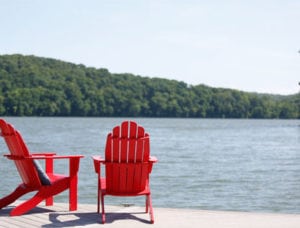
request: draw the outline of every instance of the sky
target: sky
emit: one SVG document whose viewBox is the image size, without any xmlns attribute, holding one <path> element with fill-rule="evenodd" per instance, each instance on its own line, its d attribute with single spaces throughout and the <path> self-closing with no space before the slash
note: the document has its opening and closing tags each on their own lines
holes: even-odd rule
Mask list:
<svg viewBox="0 0 300 228">
<path fill-rule="evenodd" d="M 197 0 L 62 0 L 0 0 L 0 55 L 13 54 L 33 55 L 43 57 L 52 58 L 96 68 L 106 68 L 112 73 L 128 73 L 148 77 L 158 77 L 182 81 L 190 85 L 204 84 L 212 87 L 237 89 L 242 91 L 288 95 L 298 93 L 300 89 L 298 83 L 300 79 L 300 0 L 294 0 Z"/>
</svg>

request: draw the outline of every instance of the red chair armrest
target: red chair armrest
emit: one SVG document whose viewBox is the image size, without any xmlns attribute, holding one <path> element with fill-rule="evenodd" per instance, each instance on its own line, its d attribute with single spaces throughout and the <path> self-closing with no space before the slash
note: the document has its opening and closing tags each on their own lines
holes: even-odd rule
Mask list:
<svg viewBox="0 0 300 228">
<path fill-rule="evenodd" d="M 150 161 L 149 169 L 149 173 L 153 172 L 152 171 L 153 164 L 157 162 L 159 160 L 154 156 L 149 156 L 149 163 Z"/>
<path fill-rule="evenodd" d="M 37 153 L 33 153 L 29 154 L 33 157 L 38 156 L 53 156 L 57 154 L 54 152 L 39 152 Z"/>
<path fill-rule="evenodd" d="M 82 158 L 85 156 L 81 155 L 63 155 L 47 154 L 34 154 L 27 157 L 23 157 L 26 159 L 67 159 L 78 158 Z"/>
<path fill-rule="evenodd" d="M 101 168 L 101 163 L 105 163 L 105 159 L 104 159 L 100 156 L 92 156 L 92 158 L 94 162 L 94 168 L 96 173 L 100 174 L 101 169 L 100 166 Z"/>
<path fill-rule="evenodd" d="M 79 165 L 80 159 L 84 157 L 83 155 L 65 155 L 61 156 L 59 155 L 55 155 L 55 153 L 45 153 L 41 154 L 33 154 L 28 157 L 25 158 L 28 159 L 45 159 L 46 163 L 46 168 L 45 166 L 46 172 L 47 173 L 52 173 L 54 172 L 53 159 L 69 159 L 69 170 L 70 176 L 76 175 L 79 169 Z"/>
<path fill-rule="evenodd" d="M 6 154 L 2 155 L 8 159 L 13 160 L 21 160 L 25 158 L 23 156 L 19 156 L 8 154 Z"/>
<path fill-rule="evenodd" d="M 158 162 L 158 159 L 154 156 L 150 156 L 149 159 L 150 162 L 154 163 Z"/>
<path fill-rule="evenodd" d="M 105 159 L 100 156 L 92 156 L 92 159 L 98 161 L 102 163 L 105 162 Z"/>
</svg>

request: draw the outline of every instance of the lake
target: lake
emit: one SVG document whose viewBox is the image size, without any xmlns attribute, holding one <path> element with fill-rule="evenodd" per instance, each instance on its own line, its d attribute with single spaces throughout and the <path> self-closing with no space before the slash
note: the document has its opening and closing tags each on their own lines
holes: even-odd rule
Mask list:
<svg viewBox="0 0 300 228">
<path fill-rule="evenodd" d="M 295 213 L 300 213 L 300 120 L 258 120 L 236 119 L 174 119 L 152 118 L 126 118 L 137 122 L 150 134 L 151 155 L 156 156 L 159 161 L 154 167 L 151 176 L 151 184 L 153 203 L 154 207 L 165 207 L 240 211 Z M 80 166 L 78 199 L 80 203 L 94 203 L 96 208 L 97 186 L 97 181 L 93 166 L 91 155 L 104 155 L 104 148 L 107 133 L 116 125 L 120 124 L 125 118 L 67 118 L 6 117 L 5 120 L 13 124 L 21 133 L 31 152 L 56 152 L 60 155 L 69 154 L 81 154 L 85 156 L 81 161 Z M 0 147 L 0 198 L 12 190 L 19 184 L 20 179 L 12 162 L 1 156 L 8 151 L 2 137 Z M 144 203 L 144 198 L 126 198 L 106 197 L 106 204 L 132 203 L 140 205 Z M 56 161 L 55 169 L 59 172 L 68 172 L 68 163 L 63 161 Z M 57 196 L 55 201 L 68 202 L 67 192 Z"/>
</svg>

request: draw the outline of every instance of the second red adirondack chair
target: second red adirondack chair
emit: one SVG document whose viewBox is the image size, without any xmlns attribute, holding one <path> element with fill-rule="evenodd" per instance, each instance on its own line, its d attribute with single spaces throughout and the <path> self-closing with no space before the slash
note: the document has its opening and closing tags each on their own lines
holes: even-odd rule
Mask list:
<svg viewBox="0 0 300 228">
<path fill-rule="evenodd" d="M 156 158 L 150 156 L 150 150 L 149 135 L 145 132 L 143 127 L 139 126 L 134 121 L 125 121 L 119 126 L 114 127 L 111 133 L 108 134 L 106 143 L 105 154 L 105 160 L 99 156 L 93 156 L 95 171 L 98 175 L 98 214 L 99 212 L 99 205 L 101 201 L 102 215 L 102 222 L 105 223 L 104 195 L 121 196 L 135 196 L 146 195 L 146 213 L 150 212 L 150 219 L 151 223 L 154 223 L 154 219 L 153 212 L 149 179 L 150 174 L 152 169 L 153 163 L 157 162 Z M 105 177 L 101 177 L 101 164 L 105 164 Z"/>
<path fill-rule="evenodd" d="M 46 205 L 48 206 L 53 205 L 53 196 L 69 189 L 69 209 L 72 211 L 77 209 L 77 185 L 78 179 L 77 175 L 79 167 L 80 158 L 84 157 L 81 155 L 59 156 L 55 155 L 55 153 L 47 153 L 31 154 L 28 149 L 20 134 L 13 126 L 2 119 L 0 119 L 0 135 L 4 138 L 10 152 L 10 154 L 4 155 L 9 159 L 13 160 L 16 166 L 20 176 L 23 182 L 10 194 L 5 197 L 0 199 L 0 209 L 12 203 L 25 194 L 30 192 L 37 191 L 37 192 L 33 197 L 18 205 L 9 213 L 12 216 L 22 215 L 38 205 L 41 201 L 46 200 Z M 69 159 L 69 175 L 62 175 L 53 173 L 54 168 L 53 163 L 54 159 Z M 45 171 L 40 167 L 36 161 L 38 159 L 45 159 L 46 169 Z"/>
</svg>

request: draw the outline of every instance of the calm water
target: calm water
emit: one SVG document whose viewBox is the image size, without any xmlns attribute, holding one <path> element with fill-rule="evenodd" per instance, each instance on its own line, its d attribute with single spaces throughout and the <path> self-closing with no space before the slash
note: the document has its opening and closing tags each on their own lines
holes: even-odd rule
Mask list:
<svg viewBox="0 0 300 228">
<path fill-rule="evenodd" d="M 157 156 L 159 162 L 154 167 L 151 177 L 151 184 L 154 207 L 175 207 L 218 210 L 251 211 L 267 212 L 300 213 L 300 120 L 234 120 L 212 119 L 133 119 L 144 126 L 150 135 L 151 143 L 151 154 Z M 50 152 L 54 151 L 60 154 L 82 154 L 86 157 L 81 161 L 79 179 L 79 203 L 96 203 L 96 175 L 93 170 L 92 155 L 103 155 L 106 136 L 112 127 L 124 120 L 120 118 L 4 118 L 20 130 L 28 146 L 32 152 Z M 13 190 L 20 180 L 13 164 L 1 156 L 8 151 L 1 137 L 0 146 L 0 197 Z M 106 202 L 110 204 L 131 203 L 140 204 L 144 203 L 144 198 L 115 198 L 107 197 Z M 56 163 L 56 171 L 67 172 L 67 163 L 60 161 Z M 57 201 L 67 202 L 67 192 L 57 197 Z"/>
</svg>

